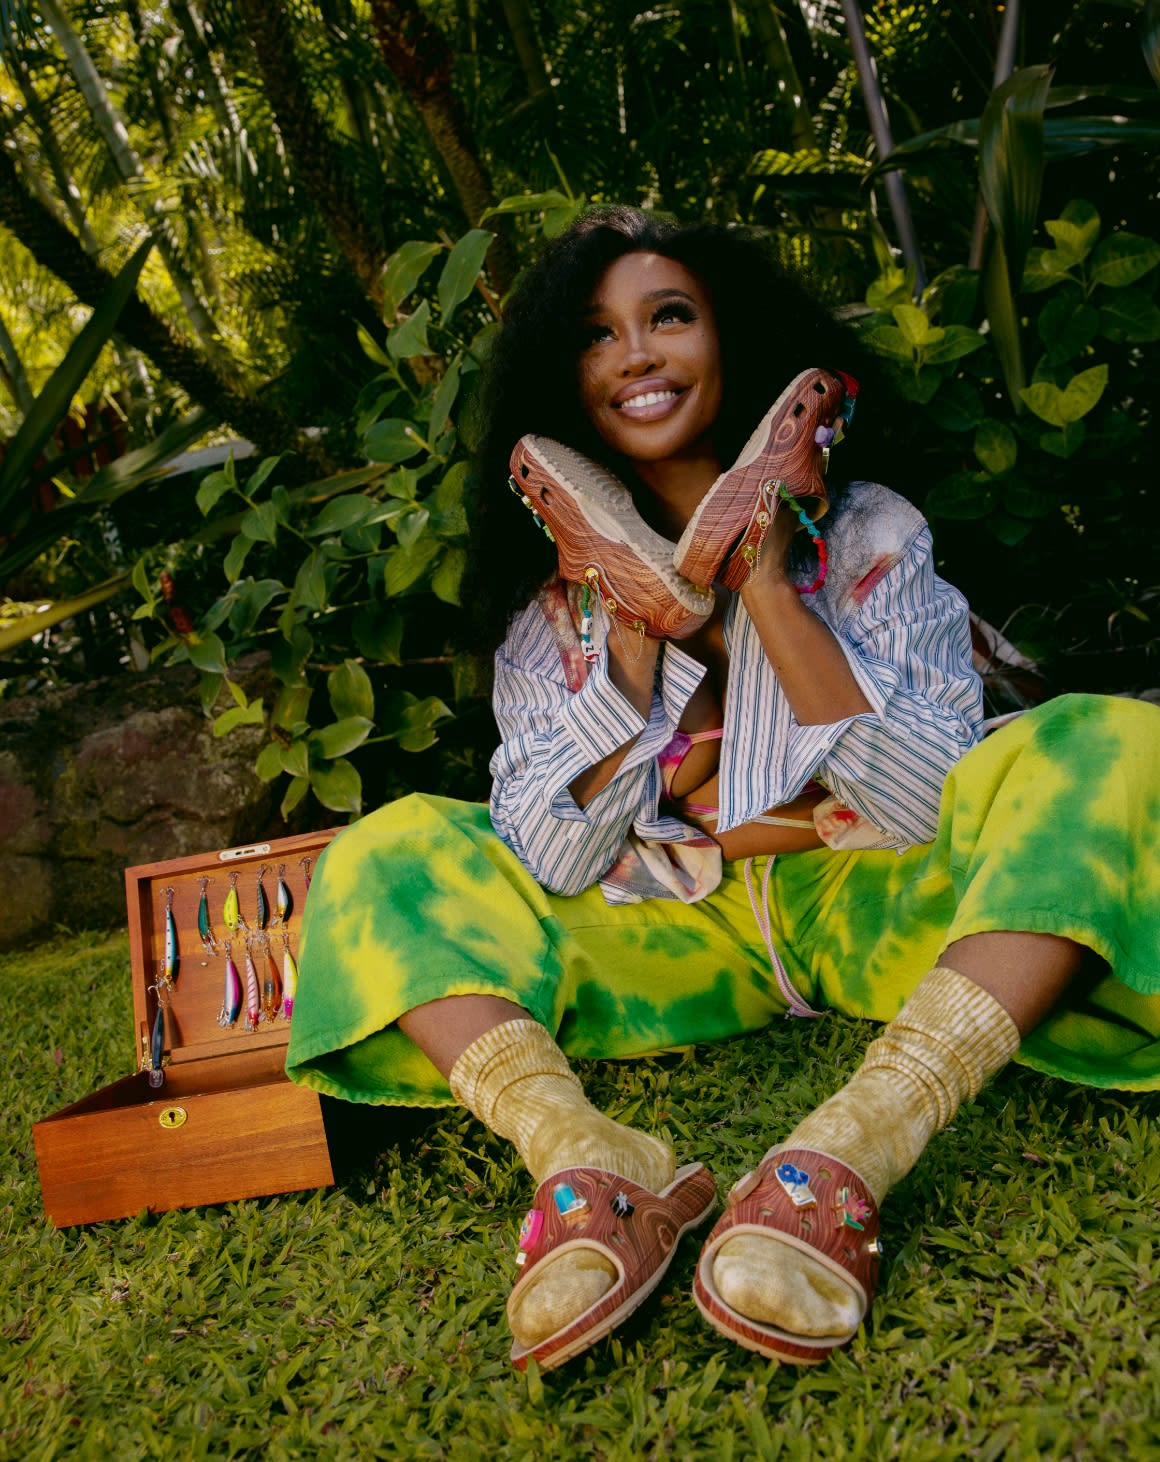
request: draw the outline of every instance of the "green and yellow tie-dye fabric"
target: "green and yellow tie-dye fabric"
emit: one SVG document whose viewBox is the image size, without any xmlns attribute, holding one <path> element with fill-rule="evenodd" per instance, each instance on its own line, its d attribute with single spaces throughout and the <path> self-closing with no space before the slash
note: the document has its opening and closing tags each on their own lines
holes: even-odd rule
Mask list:
<svg viewBox="0 0 1160 1462">
<path fill-rule="evenodd" d="M 624 1057 L 757 1029 L 785 1011 L 738 864 L 728 864 L 720 888 L 696 905 L 664 900 L 610 907 L 597 887 L 571 898 L 545 892 L 492 831 L 485 807 L 414 795 L 370 815 L 335 839 L 319 863 L 304 916 L 300 978 L 286 1069 L 297 1081 L 354 1101 L 437 1106 L 451 1101 L 445 1080 L 394 1024 L 402 1012 L 443 995 L 501 994 L 544 1022 L 571 1056 Z M 1101 1086 L 1152 1089 L 1160 1083 L 1160 710 L 1135 701 L 1071 695 L 1058 699 L 1005 727 L 969 753 L 947 778 L 936 842 L 906 852 L 821 850 L 779 858 L 772 872 L 772 937 L 796 988 L 813 1006 L 889 1020 L 946 945 L 971 933 L 1014 928 L 1076 939 L 1096 955 L 1066 1002 L 1025 1040 L 1018 1059 L 1040 1070 Z"/>
</svg>

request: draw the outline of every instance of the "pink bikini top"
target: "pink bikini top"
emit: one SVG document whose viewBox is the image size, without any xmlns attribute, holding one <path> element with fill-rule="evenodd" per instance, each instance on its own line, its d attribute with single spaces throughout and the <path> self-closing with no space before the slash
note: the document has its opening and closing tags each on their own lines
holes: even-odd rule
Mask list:
<svg viewBox="0 0 1160 1462">
<path fill-rule="evenodd" d="M 672 785 L 677 772 L 694 744 L 712 740 L 719 740 L 723 734 L 723 727 L 698 732 L 688 733 L 678 730 L 657 757 L 665 797 L 672 799 Z M 682 807 L 686 813 L 695 817 L 716 816 L 718 809 L 712 806 L 683 802 Z"/>
<path fill-rule="evenodd" d="M 664 793 L 669 800 L 673 799 L 672 786 L 676 773 L 695 743 L 722 739 L 723 727 L 692 733 L 676 732 L 657 757 Z M 681 815 L 695 822 L 715 823 L 718 813 L 717 806 L 690 802 L 682 799 L 680 803 Z M 794 828 L 814 828 L 813 819 L 788 818 L 765 813 L 750 820 L 755 823 Z"/>
</svg>

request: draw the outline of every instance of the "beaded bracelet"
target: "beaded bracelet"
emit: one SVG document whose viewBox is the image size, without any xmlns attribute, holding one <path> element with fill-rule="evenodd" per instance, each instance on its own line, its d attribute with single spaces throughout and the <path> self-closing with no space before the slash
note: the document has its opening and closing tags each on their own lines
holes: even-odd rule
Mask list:
<svg viewBox="0 0 1160 1462">
<path fill-rule="evenodd" d="M 809 595 L 817 592 L 825 584 L 828 568 L 828 558 L 827 547 L 816 524 L 812 522 L 799 502 L 791 493 L 783 481 L 779 486 L 779 492 L 782 499 L 796 514 L 802 525 L 809 533 L 817 551 L 819 566 L 817 577 L 812 583 L 804 587 L 795 586 L 799 595 Z"/>
</svg>

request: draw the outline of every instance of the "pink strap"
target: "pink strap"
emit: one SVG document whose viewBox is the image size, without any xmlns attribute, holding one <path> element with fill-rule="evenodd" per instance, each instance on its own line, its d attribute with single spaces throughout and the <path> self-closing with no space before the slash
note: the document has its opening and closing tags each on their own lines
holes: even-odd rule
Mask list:
<svg viewBox="0 0 1160 1462">
<path fill-rule="evenodd" d="M 770 855 L 767 861 L 763 881 L 761 907 L 759 907 L 752 879 L 753 858 L 745 859 L 744 873 L 751 909 L 764 940 L 777 986 L 787 1003 L 786 1017 L 822 1018 L 828 1012 L 814 1010 L 796 991 L 773 945 L 769 912 L 769 896 L 771 874 L 777 855 Z"/>
<path fill-rule="evenodd" d="M 715 728 L 698 732 L 688 733 L 678 730 L 658 755 L 657 759 L 661 772 L 662 784 L 666 797 L 672 798 L 672 783 L 691 746 L 696 743 L 719 739 L 723 736 L 723 728 Z M 716 813 L 716 808 L 700 807 L 691 804 L 688 810 Z"/>
</svg>

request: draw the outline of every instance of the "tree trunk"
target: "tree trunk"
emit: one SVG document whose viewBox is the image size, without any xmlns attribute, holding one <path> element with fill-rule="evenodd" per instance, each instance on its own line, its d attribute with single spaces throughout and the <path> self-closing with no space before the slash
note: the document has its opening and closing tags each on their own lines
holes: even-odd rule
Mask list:
<svg viewBox="0 0 1160 1462">
<path fill-rule="evenodd" d="M 38 0 L 41 13 L 60 44 L 98 130 L 123 181 L 136 184 L 145 181 L 144 169 L 130 142 L 126 127 L 110 101 L 104 84 L 78 33 L 74 29 L 57 0 Z M 143 200 L 141 206 L 152 238 L 171 278 L 196 334 L 208 352 L 221 355 L 219 333 L 184 266 L 160 201 L 142 190 L 129 190 Z"/>
<path fill-rule="evenodd" d="M 341 151 L 320 118 L 297 58 L 291 22 L 280 0 L 237 0 L 237 7 L 262 75 L 266 97 L 272 108 L 295 172 L 304 184 L 368 297 L 378 305 L 382 299 L 381 275 L 387 252 L 381 233 L 365 213 Z"/>
<path fill-rule="evenodd" d="M 378 45 L 389 69 L 418 112 L 445 167 L 470 227 L 477 226 L 483 213 L 497 201 L 486 166 L 479 155 L 452 87 L 453 55 L 442 33 L 415 0 L 371 0 L 372 21 Z M 500 293 L 506 292 L 515 278 L 516 262 L 504 220 L 498 220 L 500 230 L 489 256 L 489 268 Z"/>
<path fill-rule="evenodd" d="M 528 0 L 502 0 L 503 10 L 526 81 L 530 100 L 538 107 L 546 106 L 551 97 L 550 76 L 539 41 L 534 17 Z"/>
<path fill-rule="evenodd" d="M 202 17 L 195 7 L 186 0 L 169 0 L 169 8 L 181 31 L 209 103 L 221 128 L 241 141 L 243 129 L 223 72 L 210 44 Z M 256 172 L 256 162 L 247 147 L 247 155 L 252 171 Z"/>
<path fill-rule="evenodd" d="M 128 301 L 118 321 L 118 334 L 148 357 L 162 373 L 184 389 L 194 399 L 252 441 L 265 455 L 292 450 L 298 452 L 318 474 L 325 475 L 337 470 L 321 447 L 300 433 L 292 421 L 224 376 L 217 366 L 176 336 L 137 294 Z M 75 236 L 24 188 L 9 154 L 0 148 L 0 219 L 41 265 L 65 282 L 80 301 L 94 308 L 112 286 L 113 276 L 88 256 Z"/>
<path fill-rule="evenodd" d="M 17 55 L 13 52 L 8 59 L 17 79 L 40 153 L 49 166 L 59 197 L 53 195 L 46 184 L 41 169 L 25 156 L 15 127 L 0 104 L 0 127 L 7 132 L 20 170 L 47 211 L 59 219 L 62 203 L 86 253 L 95 259 L 100 253 L 100 244 L 89 225 L 79 198 L 79 190 L 73 182 L 43 101 Z M 153 385 L 140 354 L 127 348 L 115 335 L 113 345 L 114 355 L 127 377 L 135 377 L 142 399 L 149 400 L 153 395 Z"/>
<path fill-rule="evenodd" d="M 818 141 L 811 114 L 805 100 L 806 93 L 795 66 L 780 15 L 772 0 L 737 0 L 739 8 L 749 16 L 755 38 L 763 52 L 767 67 L 778 79 L 779 94 L 777 100 L 784 114 L 789 118 L 792 150 L 817 149 Z"/>
<path fill-rule="evenodd" d="M 875 144 L 880 158 L 888 156 L 893 146 L 885 100 L 878 79 L 857 0 L 842 0 L 842 8 Z M 895 170 L 884 174 L 883 181 L 903 257 L 907 265 L 915 270 L 915 298 L 919 298 L 925 287 L 925 272 L 902 175 Z"/>
<path fill-rule="evenodd" d="M 1021 18 L 1019 0 L 1008 0 L 1003 16 L 1003 21 L 997 50 L 991 90 L 996 89 L 1009 79 L 1013 71 L 1016 47 Z M 976 212 L 968 261 L 968 268 L 979 270 L 983 268 L 988 227 L 988 217 L 985 203 L 980 190 L 976 205 Z"/>
<path fill-rule="evenodd" d="M 19 410 L 26 416 L 32 407 L 34 399 L 28 379 L 15 345 L 7 329 L 2 315 L 0 315 L 0 372 Z"/>
<path fill-rule="evenodd" d="M 145 71 L 153 112 L 164 140 L 167 162 L 172 162 L 177 135 L 172 116 L 169 91 L 163 86 L 155 63 L 157 47 L 151 43 L 144 25 L 138 0 L 122 0 Z M 206 239 L 202 220 L 194 206 L 185 209 L 185 224 L 191 244 L 200 263 L 200 278 L 209 301 L 215 310 L 221 311 L 223 301 L 215 263 Z"/>
</svg>

